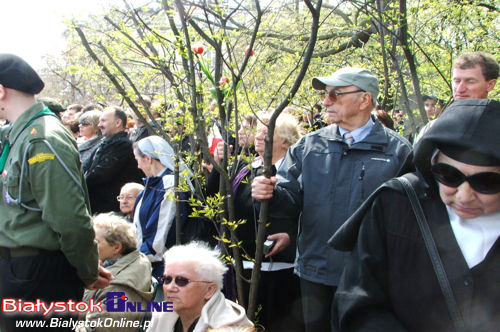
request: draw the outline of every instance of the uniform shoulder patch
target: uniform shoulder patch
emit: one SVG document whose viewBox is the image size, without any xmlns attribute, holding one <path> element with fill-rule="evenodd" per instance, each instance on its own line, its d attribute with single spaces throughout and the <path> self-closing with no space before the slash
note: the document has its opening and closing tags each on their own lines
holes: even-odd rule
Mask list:
<svg viewBox="0 0 500 332">
<path fill-rule="evenodd" d="M 34 135 L 38 133 L 38 130 L 36 128 L 32 128 L 32 130 L 30 132 L 31 135 Z"/>
<path fill-rule="evenodd" d="M 34 156 L 28 159 L 28 162 L 31 166 L 32 165 L 36 163 L 43 162 L 49 160 L 53 160 L 55 159 L 55 155 L 52 153 L 39 153 Z"/>
</svg>

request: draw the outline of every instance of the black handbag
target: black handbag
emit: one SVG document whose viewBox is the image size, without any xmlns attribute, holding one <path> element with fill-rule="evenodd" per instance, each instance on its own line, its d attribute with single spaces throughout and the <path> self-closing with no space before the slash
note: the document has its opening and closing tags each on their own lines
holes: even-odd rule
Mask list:
<svg viewBox="0 0 500 332">
<path fill-rule="evenodd" d="M 456 331 L 467 331 L 460 311 L 454 297 L 453 292 L 440 257 L 421 205 L 419 201 L 416 193 L 410 181 L 404 177 L 396 178 L 402 185 L 409 199 L 414 213 L 428 253 L 438 280 L 441 289 L 454 326 Z"/>
</svg>

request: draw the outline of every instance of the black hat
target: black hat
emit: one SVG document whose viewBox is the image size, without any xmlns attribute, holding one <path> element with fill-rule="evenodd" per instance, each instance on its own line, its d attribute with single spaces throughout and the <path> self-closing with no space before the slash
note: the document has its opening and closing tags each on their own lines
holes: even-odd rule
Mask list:
<svg viewBox="0 0 500 332">
<path fill-rule="evenodd" d="M 34 95 L 39 93 L 44 88 L 44 84 L 40 77 L 28 63 L 21 58 L 15 55 L 2 53 L 0 56 L 0 83 L 5 87 Z"/>
<path fill-rule="evenodd" d="M 65 109 L 59 102 L 52 98 L 46 97 L 40 97 L 36 99 L 38 100 L 36 101 L 41 102 L 46 106 L 53 112 L 57 114 L 61 113 L 61 112 L 65 111 Z"/>
<path fill-rule="evenodd" d="M 481 166 L 500 166 L 500 150 L 499 146 L 500 138 L 500 102 L 488 99 L 466 99 L 453 102 L 424 135 L 415 147 L 414 163 L 417 168 L 425 177 L 430 177 L 431 157 L 437 148 L 450 158 L 467 164 Z"/>
</svg>

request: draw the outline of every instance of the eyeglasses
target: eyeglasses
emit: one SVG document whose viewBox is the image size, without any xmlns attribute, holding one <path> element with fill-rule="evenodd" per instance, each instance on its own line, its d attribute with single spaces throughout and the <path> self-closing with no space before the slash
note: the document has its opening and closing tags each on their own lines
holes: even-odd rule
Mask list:
<svg viewBox="0 0 500 332">
<path fill-rule="evenodd" d="M 431 171 L 437 181 L 447 186 L 456 188 L 466 181 L 470 184 L 471 188 L 480 193 L 485 194 L 495 194 L 500 192 L 500 173 L 492 172 L 483 172 L 474 174 L 470 176 L 466 176 L 456 168 L 448 164 L 442 163 L 437 163 L 431 167 Z"/>
<path fill-rule="evenodd" d="M 320 92 L 321 99 L 323 100 L 326 98 L 333 102 L 336 102 L 339 96 L 347 94 L 355 93 L 360 92 L 365 92 L 365 91 L 360 89 L 352 91 L 338 92 L 334 89 L 327 92 L 326 90 Z"/>
<path fill-rule="evenodd" d="M 88 122 L 86 121 L 82 121 L 78 124 L 82 126 L 87 126 L 92 125 Z"/>
<path fill-rule="evenodd" d="M 180 287 L 184 287 L 188 285 L 189 283 L 194 282 L 211 283 L 213 282 L 207 281 L 202 281 L 190 280 L 184 277 L 180 276 L 175 277 L 175 279 L 171 276 L 163 276 L 159 277 L 158 282 L 163 285 L 169 285 L 174 279 L 175 284 Z"/>
<path fill-rule="evenodd" d="M 136 199 L 134 198 L 136 197 L 132 196 L 127 195 L 127 196 L 120 195 L 116 197 L 117 201 L 127 200 L 131 200 Z"/>
</svg>

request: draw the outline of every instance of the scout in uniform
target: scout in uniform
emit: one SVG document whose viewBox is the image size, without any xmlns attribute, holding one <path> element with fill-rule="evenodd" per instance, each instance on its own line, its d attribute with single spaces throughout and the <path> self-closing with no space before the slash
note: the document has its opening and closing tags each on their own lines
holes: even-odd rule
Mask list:
<svg viewBox="0 0 500 332">
<path fill-rule="evenodd" d="M 39 299 L 48 303 L 54 301 L 81 300 L 84 286 L 91 288 L 105 288 L 113 276 L 99 267 L 97 249 L 94 239 L 95 235 L 90 222 L 88 194 L 82 174 L 78 151 L 74 140 L 57 117 L 41 103 L 36 102 L 35 95 L 43 89 L 44 84 L 38 75 L 23 59 L 11 54 L 0 54 L 0 111 L 12 124 L 0 131 L 2 153 L 0 160 L 0 297 L 35 302 Z M 0 328 L 3 332 L 20 329 L 15 327 L 16 314 L 1 312 L 0 317 Z M 35 315 L 23 315 L 22 319 L 40 319 Z"/>
</svg>

